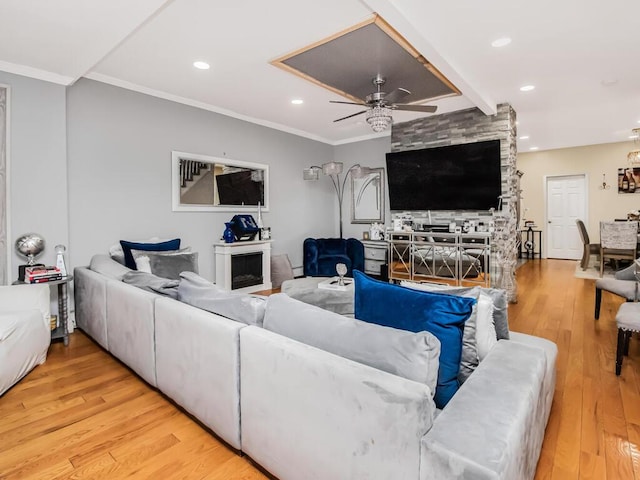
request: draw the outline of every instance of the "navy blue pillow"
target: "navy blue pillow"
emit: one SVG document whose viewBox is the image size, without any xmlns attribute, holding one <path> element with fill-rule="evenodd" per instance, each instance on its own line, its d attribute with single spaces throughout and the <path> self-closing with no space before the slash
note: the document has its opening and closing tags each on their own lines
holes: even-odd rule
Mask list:
<svg viewBox="0 0 640 480">
<path fill-rule="evenodd" d="M 438 380 L 434 400 L 438 408 L 443 408 L 458 390 L 459 384 L 457 377 L 460 365 L 464 324 L 469 317 L 476 302 L 474 298 L 462 297 L 432 292 L 420 291 L 372 279 L 358 271 L 354 271 L 355 287 L 355 318 L 363 321 L 414 332 L 427 331 L 436 336 L 441 343 L 441 351 L 439 361 Z"/>
<path fill-rule="evenodd" d="M 124 255 L 125 265 L 132 270 L 137 270 L 135 262 L 131 250 L 156 251 L 164 251 L 179 250 L 181 241 L 178 237 L 177 239 L 170 240 L 158 243 L 142 243 L 125 241 L 121 240 L 120 243 L 122 247 Z"/>
</svg>

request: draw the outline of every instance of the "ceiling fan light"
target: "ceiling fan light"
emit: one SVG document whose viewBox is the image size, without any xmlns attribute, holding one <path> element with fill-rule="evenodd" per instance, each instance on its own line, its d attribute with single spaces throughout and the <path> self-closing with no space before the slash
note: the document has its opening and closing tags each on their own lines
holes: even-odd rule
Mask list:
<svg viewBox="0 0 640 480">
<path fill-rule="evenodd" d="M 627 158 L 629 164 L 633 166 L 637 166 L 640 165 L 640 150 L 636 150 L 629 152 Z"/>
<path fill-rule="evenodd" d="M 392 111 L 389 107 L 375 106 L 366 112 L 366 120 L 374 132 L 381 132 L 389 128 L 392 122 Z"/>
</svg>

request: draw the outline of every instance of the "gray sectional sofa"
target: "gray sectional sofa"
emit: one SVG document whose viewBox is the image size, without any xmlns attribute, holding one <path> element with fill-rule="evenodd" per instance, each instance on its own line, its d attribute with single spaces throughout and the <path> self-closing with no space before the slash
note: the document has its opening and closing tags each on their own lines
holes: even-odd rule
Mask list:
<svg viewBox="0 0 640 480">
<path fill-rule="evenodd" d="M 74 269 L 77 326 L 144 379 L 191 413 L 232 447 L 243 452 L 280 480 L 317 479 L 408 479 L 412 480 L 475 479 L 530 479 L 534 477 L 555 388 L 556 345 L 540 338 L 511 332 L 511 340 L 500 340 L 443 410 L 436 411 L 429 386 L 344 357 L 282 335 L 269 328 L 270 298 L 266 302 L 265 327 L 241 323 L 121 282 L 121 275 L 103 274 L 84 267 Z M 312 307 L 301 303 L 277 312 L 293 323 Z"/>
</svg>

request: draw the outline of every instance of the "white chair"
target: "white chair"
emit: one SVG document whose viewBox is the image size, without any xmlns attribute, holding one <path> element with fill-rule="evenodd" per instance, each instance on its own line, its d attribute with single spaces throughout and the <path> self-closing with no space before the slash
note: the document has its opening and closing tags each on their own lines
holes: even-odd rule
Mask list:
<svg viewBox="0 0 640 480">
<path fill-rule="evenodd" d="M 49 287 L 45 285 L 26 285 L 4 286 L 0 287 L 0 396 L 28 373 L 36 366 L 44 362 L 51 339 L 50 320 L 50 302 Z"/>
<path fill-rule="evenodd" d="M 600 276 L 603 276 L 605 258 L 617 260 L 629 260 L 633 262 L 636 258 L 636 251 L 638 239 L 638 222 L 632 222 L 600 221 Z"/>
</svg>

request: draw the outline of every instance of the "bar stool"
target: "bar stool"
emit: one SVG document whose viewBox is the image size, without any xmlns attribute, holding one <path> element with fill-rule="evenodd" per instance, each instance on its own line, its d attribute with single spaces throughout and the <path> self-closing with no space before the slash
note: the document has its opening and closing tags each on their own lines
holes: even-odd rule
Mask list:
<svg viewBox="0 0 640 480">
<path fill-rule="evenodd" d="M 628 302 L 621 305 L 616 315 L 616 320 L 618 331 L 616 359 L 616 375 L 620 375 L 623 359 L 623 355 L 628 355 L 629 343 L 631 336 L 633 332 L 640 332 L 640 302 Z"/>
</svg>

